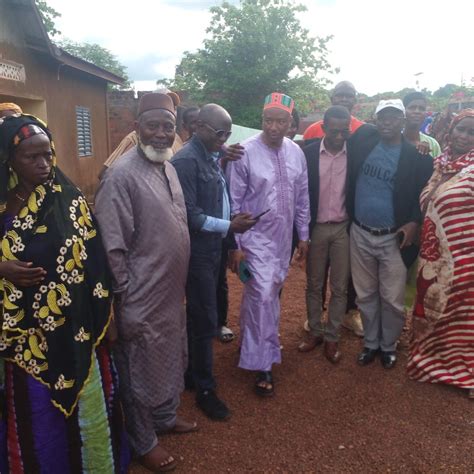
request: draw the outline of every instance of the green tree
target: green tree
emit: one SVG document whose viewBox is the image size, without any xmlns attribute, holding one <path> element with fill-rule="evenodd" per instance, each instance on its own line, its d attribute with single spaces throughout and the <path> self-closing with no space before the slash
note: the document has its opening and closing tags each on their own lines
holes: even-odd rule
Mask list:
<svg viewBox="0 0 474 474">
<path fill-rule="evenodd" d="M 126 67 L 120 63 L 112 52 L 100 45 L 86 42 L 80 43 L 68 39 L 64 39 L 56 42 L 60 47 L 69 53 L 124 78 L 124 85 L 120 88 L 131 89 L 131 83 L 126 71 Z M 55 36 L 62 33 L 55 27 L 55 19 L 62 15 L 47 4 L 47 0 L 34 0 L 37 6 L 47 32 L 51 36 Z"/>
<path fill-rule="evenodd" d="M 246 126 L 259 127 L 264 96 L 273 91 L 284 92 L 294 98 L 298 109 L 304 114 L 315 108 L 315 102 L 321 95 L 322 88 L 328 81 L 322 76 L 333 72 L 327 58 L 327 45 L 332 37 L 314 38 L 302 27 L 298 17 L 307 8 L 288 0 L 241 0 L 238 6 L 226 2 L 211 9 L 211 23 L 207 30 L 209 37 L 197 52 L 186 52 L 176 70 L 175 79 L 157 81 L 177 90 L 189 91 L 190 99 L 198 103 L 217 102 L 229 110 L 235 122 Z"/>
<path fill-rule="evenodd" d="M 69 53 L 84 60 L 92 63 L 123 78 L 124 78 L 124 85 L 120 88 L 127 89 L 131 89 L 131 83 L 126 71 L 126 67 L 119 62 L 114 54 L 106 48 L 94 43 L 79 43 L 68 39 L 64 39 L 57 44 L 57 45 Z"/>
<path fill-rule="evenodd" d="M 49 6 L 45 0 L 34 0 L 37 6 L 47 32 L 51 36 L 55 36 L 61 33 L 55 26 L 55 19 L 62 15 L 53 8 Z"/>
</svg>

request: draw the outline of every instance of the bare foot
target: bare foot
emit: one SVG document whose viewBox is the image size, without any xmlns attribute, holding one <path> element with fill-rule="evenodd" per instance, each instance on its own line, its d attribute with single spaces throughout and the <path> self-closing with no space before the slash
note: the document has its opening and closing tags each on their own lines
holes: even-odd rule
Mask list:
<svg viewBox="0 0 474 474">
<path fill-rule="evenodd" d="M 153 449 L 139 459 L 140 464 L 149 470 L 156 473 L 163 472 L 167 472 L 171 471 L 175 469 L 177 465 L 176 460 L 165 450 L 160 446 L 156 445 Z"/>
<path fill-rule="evenodd" d="M 177 417 L 175 426 L 169 431 L 175 433 L 179 434 L 184 433 L 194 432 L 198 430 L 198 427 L 197 422 L 189 422 L 183 419 L 184 418 Z"/>
<path fill-rule="evenodd" d="M 198 426 L 196 422 L 189 422 L 183 419 L 184 418 L 177 417 L 175 425 L 171 428 L 167 430 L 161 431 L 160 430 L 159 434 L 181 434 L 193 432 L 198 431 Z"/>
</svg>

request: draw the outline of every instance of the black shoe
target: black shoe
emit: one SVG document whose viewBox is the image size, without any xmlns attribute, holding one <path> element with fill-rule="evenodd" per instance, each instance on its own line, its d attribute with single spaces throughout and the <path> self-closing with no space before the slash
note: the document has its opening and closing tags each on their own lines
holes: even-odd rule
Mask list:
<svg viewBox="0 0 474 474">
<path fill-rule="evenodd" d="M 397 356 L 395 352 L 393 351 L 389 351 L 385 352 L 383 350 L 381 356 L 381 360 L 382 366 L 386 369 L 390 369 L 394 367 L 397 361 Z"/>
<path fill-rule="evenodd" d="M 207 391 L 202 391 L 197 394 L 196 399 L 197 406 L 212 420 L 225 420 L 230 417 L 230 412 L 228 408 L 223 401 L 219 399 L 213 390 L 209 390 Z"/>
<path fill-rule="evenodd" d="M 357 361 L 359 365 L 364 366 L 369 364 L 374 361 L 377 355 L 378 351 L 378 350 L 371 349 L 364 347 L 363 351 L 359 354 Z"/>
<path fill-rule="evenodd" d="M 192 391 L 194 391 L 196 387 L 195 388 L 195 383 L 193 378 L 192 375 L 185 374 L 184 379 L 185 390 Z"/>
</svg>

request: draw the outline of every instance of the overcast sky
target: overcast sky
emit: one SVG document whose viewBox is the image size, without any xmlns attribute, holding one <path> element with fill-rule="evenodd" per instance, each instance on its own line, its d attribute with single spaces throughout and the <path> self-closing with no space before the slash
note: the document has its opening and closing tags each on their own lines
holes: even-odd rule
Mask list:
<svg viewBox="0 0 474 474">
<path fill-rule="evenodd" d="M 351 80 L 359 91 L 372 95 L 378 92 L 396 91 L 406 87 L 414 87 L 417 78 L 420 86 L 433 90 L 448 83 L 474 85 L 474 63 L 472 25 L 474 9 L 472 0 L 431 1 L 422 0 L 301 0 L 309 9 L 301 18 L 302 24 L 315 36 L 333 35 L 334 39 L 329 44 L 331 65 L 340 68 L 340 74 L 332 77 L 332 81 Z M 217 1 L 181 0 L 84 0 L 78 2 L 68 0 L 48 0 L 49 4 L 63 15 L 56 23 L 63 35 L 76 41 L 96 42 L 112 51 L 128 68 L 128 72 L 139 90 L 150 90 L 158 78 L 172 77 L 184 51 L 194 51 L 200 47 L 210 20 L 209 7 L 221 3 Z"/>
</svg>

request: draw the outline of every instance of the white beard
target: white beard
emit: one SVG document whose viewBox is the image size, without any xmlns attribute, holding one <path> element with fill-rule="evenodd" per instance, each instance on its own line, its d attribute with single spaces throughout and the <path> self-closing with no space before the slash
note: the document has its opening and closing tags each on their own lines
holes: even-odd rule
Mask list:
<svg viewBox="0 0 474 474">
<path fill-rule="evenodd" d="M 173 156 L 173 152 L 171 148 L 161 149 L 156 149 L 149 145 L 145 145 L 140 142 L 139 145 L 140 148 L 143 152 L 146 158 L 155 163 L 163 163 L 170 160 Z"/>
</svg>

